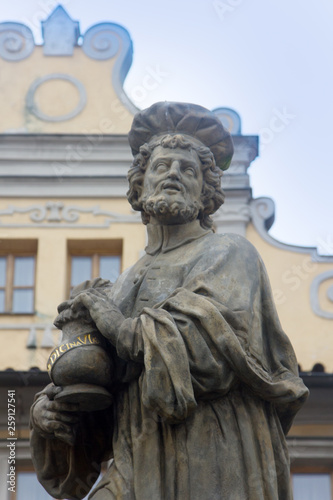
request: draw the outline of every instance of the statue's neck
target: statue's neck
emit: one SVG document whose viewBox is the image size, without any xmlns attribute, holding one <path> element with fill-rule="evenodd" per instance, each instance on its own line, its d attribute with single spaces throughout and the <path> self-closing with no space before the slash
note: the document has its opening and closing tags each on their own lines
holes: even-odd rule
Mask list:
<svg viewBox="0 0 333 500">
<path fill-rule="evenodd" d="M 147 225 L 148 240 L 148 244 L 145 250 L 148 254 L 153 255 L 160 252 L 166 252 L 176 248 L 188 242 L 199 238 L 212 231 L 210 230 L 203 229 L 200 225 L 199 219 L 185 224 L 175 225 L 161 225 L 153 221 Z"/>
</svg>

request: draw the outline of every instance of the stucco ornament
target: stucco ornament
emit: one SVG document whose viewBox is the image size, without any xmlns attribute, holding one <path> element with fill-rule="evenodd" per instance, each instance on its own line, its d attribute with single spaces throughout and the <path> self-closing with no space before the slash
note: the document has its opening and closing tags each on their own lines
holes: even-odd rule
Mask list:
<svg viewBox="0 0 333 500">
<path fill-rule="evenodd" d="M 146 253 L 134 266 L 123 273 L 110 290 L 107 300 L 90 288 L 80 291 L 69 306 L 73 312 L 86 308 L 98 331 L 115 350 L 115 368 L 112 376 L 114 387 L 112 405 L 104 410 L 80 412 L 76 402 L 58 403 L 55 397 L 63 390 L 51 384 L 37 396 L 31 412 L 31 436 L 32 454 L 39 480 L 52 497 L 72 499 L 83 498 L 91 489 L 90 500 L 291 500 L 289 461 L 285 437 L 308 392 L 298 374 L 294 351 L 278 320 L 265 268 L 254 247 L 242 237 L 232 234 L 217 235 L 213 232 L 211 216 L 223 203 L 224 195 L 220 185 L 221 172 L 230 165 L 233 149 L 231 137 L 214 114 L 200 106 L 184 103 L 162 102 L 140 112 L 135 116 L 129 138 L 134 157 L 128 176 L 130 185 L 128 199 L 134 209 L 140 211 L 148 233 Z M 97 486 L 92 486 L 99 474 L 101 461 L 113 458 L 112 463 Z"/>
</svg>

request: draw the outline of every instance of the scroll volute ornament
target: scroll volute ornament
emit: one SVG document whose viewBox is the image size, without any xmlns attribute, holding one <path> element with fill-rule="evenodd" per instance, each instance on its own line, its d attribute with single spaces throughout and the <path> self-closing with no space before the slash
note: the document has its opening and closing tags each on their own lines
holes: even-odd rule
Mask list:
<svg viewBox="0 0 333 500">
<path fill-rule="evenodd" d="M 73 312 L 71 306 L 76 295 L 85 290 L 93 288 L 97 291 L 104 294 L 107 300 L 112 285 L 109 281 L 98 278 L 91 281 L 87 281 L 79 285 L 72 290 L 69 300 L 59 305 L 58 310 L 59 314 L 56 318 L 54 323 L 56 327 L 62 330 L 62 337 L 61 344 L 54 349 L 50 355 L 47 365 L 49 375 L 54 385 L 62 387 L 62 391 L 54 397 L 57 401 L 78 403 L 81 411 L 101 410 L 111 405 L 112 397 L 110 392 L 114 375 L 114 366 L 111 347 L 98 330 L 87 309 L 83 307 Z"/>
</svg>

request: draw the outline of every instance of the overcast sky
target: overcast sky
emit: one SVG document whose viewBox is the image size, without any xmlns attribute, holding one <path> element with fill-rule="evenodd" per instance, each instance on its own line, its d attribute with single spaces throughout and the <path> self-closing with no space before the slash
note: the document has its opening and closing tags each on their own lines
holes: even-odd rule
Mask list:
<svg viewBox="0 0 333 500">
<path fill-rule="evenodd" d="M 323 246 L 333 254 L 333 172 L 332 131 L 333 101 L 331 96 L 333 87 L 333 0 L 191 0 L 171 0 L 162 2 L 157 0 L 64 0 L 62 4 L 74 20 L 79 20 L 82 34 L 92 25 L 106 20 L 123 25 L 129 32 L 135 45 L 133 63 L 125 83 L 125 90 L 137 107 L 144 108 L 157 101 L 166 100 L 193 102 L 211 109 L 230 106 L 240 114 L 242 121 L 242 134 L 260 135 L 260 156 L 249 169 L 254 197 L 267 196 L 274 199 L 276 206 L 276 218 L 270 234 L 281 241 L 298 245 Z M 46 18 L 57 4 L 56 0 L 14 0 L 0 2 L 0 22 L 12 20 L 26 24 L 33 30 L 36 42 L 41 44 L 40 21 Z M 152 91 L 138 92 L 148 71 L 153 69 L 159 73 L 158 84 Z"/>
</svg>

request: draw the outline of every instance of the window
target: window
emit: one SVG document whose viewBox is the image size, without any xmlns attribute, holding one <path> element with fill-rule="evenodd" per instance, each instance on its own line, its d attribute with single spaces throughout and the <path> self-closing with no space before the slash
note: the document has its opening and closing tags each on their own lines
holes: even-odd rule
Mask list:
<svg viewBox="0 0 333 500">
<path fill-rule="evenodd" d="M 333 494 L 332 471 L 327 468 L 317 468 L 318 470 L 313 469 L 306 467 L 308 468 L 300 468 L 296 471 L 292 473 L 292 483 L 294 500 L 333 500 Z"/>
<path fill-rule="evenodd" d="M 90 280 L 97 277 L 101 277 L 109 280 L 114 283 L 121 271 L 121 256 L 122 246 L 120 240 L 98 240 L 94 241 L 86 240 L 71 240 L 68 242 L 69 258 L 69 291 L 79 284 L 86 280 Z"/>
<path fill-rule="evenodd" d="M 30 314 L 34 312 L 35 280 L 35 271 L 37 242 L 33 240 L 25 241 L 5 241 L 1 240 L 0 269 L 0 313 Z M 7 253 L 6 248 L 11 247 L 11 251 Z"/>
<path fill-rule="evenodd" d="M 101 277 L 105 279 L 109 279 L 112 283 L 116 280 L 120 273 L 120 256 L 103 256 L 96 254 L 88 256 L 71 256 L 71 279 L 70 285 L 71 289 L 75 286 L 86 280 L 92 279 L 96 277 Z"/>
<path fill-rule="evenodd" d="M 329 474 L 294 474 L 292 480 L 293 478 L 293 484 L 294 500 L 332 500 L 331 491 L 331 478 Z"/>
<path fill-rule="evenodd" d="M 15 500 L 26 500 L 27 496 L 27 492 L 29 492 L 29 498 L 36 500 L 53 500 L 53 498 L 46 492 L 42 486 L 38 481 L 35 473 L 27 471 L 18 472 L 17 477 L 16 492 L 16 496 Z"/>
<path fill-rule="evenodd" d="M 20 468 L 21 470 L 17 471 L 16 492 L 9 496 L 10 500 L 27 500 L 27 492 L 29 492 L 28 498 L 32 500 L 54 500 L 46 491 L 37 479 L 36 473 L 28 468 Z M 94 486 L 101 480 L 102 473 Z M 89 495 L 88 495 L 82 500 L 87 500 Z M 106 469 L 102 466 L 103 474 Z"/>
</svg>

